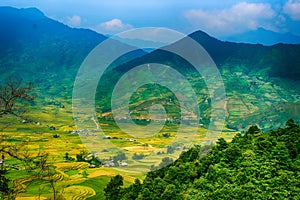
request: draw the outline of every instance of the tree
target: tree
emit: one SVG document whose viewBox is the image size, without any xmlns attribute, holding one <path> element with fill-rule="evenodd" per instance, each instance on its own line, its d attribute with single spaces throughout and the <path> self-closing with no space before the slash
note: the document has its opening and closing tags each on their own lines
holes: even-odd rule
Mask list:
<svg viewBox="0 0 300 200">
<path fill-rule="evenodd" d="M 174 153 L 175 149 L 171 146 L 167 146 L 167 154 L 171 154 Z"/>
<path fill-rule="evenodd" d="M 149 145 L 150 144 L 144 143 L 143 146 L 145 150 Z"/>
<path fill-rule="evenodd" d="M 10 193 L 10 189 L 8 183 L 9 183 L 9 179 L 8 179 L 5 177 L 6 171 L 5 169 L 0 169 L 0 195 L 1 193 L 0 197 L 4 197 L 2 196 L 7 195 Z"/>
<path fill-rule="evenodd" d="M 56 185 L 57 180 L 56 180 L 54 175 L 57 174 L 55 168 L 49 160 L 49 155 L 50 154 L 46 153 L 39 152 L 37 156 L 36 157 L 32 157 L 32 162 L 35 163 L 35 167 L 31 170 L 33 170 L 33 173 L 31 173 L 33 178 L 32 180 L 42 180 L 48 182 L 49 182 L 50 186 L 52 190 L 53 198 L 54 200 L 58 199 L 58 191 Z"/>
<path fill-rule="evenodd" d="M 164 192 L 162 193 L 161 198 L 162 199 L 183 199 L 177 194 L 176 189 L 176 188 L 173 184 L 169 184 L 169 186 L 168 184 Z"/>
<path fill-rule="evenodd" d="M 218 150 L 222 151 L 223 150 L 227 148 L 228 146 L 228 145 L 225 139 L 223 138 L 219 138 L 217 142 L 216 141 Z"/>
<path fill-rule="evenodd" d="M 276 162 L 280 163 L 280 167 L 288 168 L 291 163 L 290 154 L 289 156 L 289 151 L 286 146 L 284 142 L 277 142 L 275 146 L 273 147 L 271 155 L 272 157 L 275 161 Z"/>
<path fill-rule="evenodd" d="M 260 131 L 260 130 L 257 125 L 254 125 L 250 127 L 246 133 L 246 135 L 249 134 L 253 134 L 261 132 Z"/>
<path fill-rule="evenodd" d="M 114 177 L 112 177 L 110 181 L 104 189 L 105 195 L 107 200 L 116 200 L 121 199 L 121 191 L 123 184 L 123 177 L 121 175 L 117 175 Z"/>
<path fill-rule="evenodd" d="M 117 152 L 119 153 L 115 156 L 113 158 L 114 163 L 118 163 L 116 162 L 121 161 L 128 159 L 127 158 L 124 152 Z"/>
<path fill-rule="evenodd" d="M 67 161 L 69 160 L 69 153 L 67 152 L 66 151 L 64 159 Z"/>
<path fill-rule="evenodd" d="M 41 180 L 49 183 L 51 187 L 54 200 L 57 199 L 58 192 L 56 186 L 56 180 L 53 176 L 57 173 L 54 166 L 50 163 L 50 159 L 48 153 L 38 152 L 38 154 L 34 155 L 30 153 L 27 147 L 29 142 L 22 142 L 18 144 L 9 144 L 5 141 L 5 137 L 0 138 L 0 151 L 2 154 L 6 154 L 20 163 L 20 167 L 24 168 L 31 177 L 31 181 L 37 180 Z M 6 191 L 6 193 L 2 192 L 6 199 L 11 196 L 16 198 L 19 193 L 25 191 L 17 187 L 13 187 L 9 185 L 14 185 L 13 182 L 9 183 L 10 181 L 5 176 L 5 171 L 1 171 L 0 179 L 1 188 Z M 4 188 L 6 188 L 6 183 L 9 186 L 8 190 Z M 4 183 L 2 186 L 2 182 Z"/>
<path fill-rule="evenodd" d="M 78 162 L 85 162 L 86 160 L 85 161 L 86 158 L 89 154 L 89 152 L 85 150 L 81 150 L 80 154 L 76 154 L 77 163 Z"/>
<path fill-rule="evenodd" d="M 126 193 L 123 194 L 123 198 L 121 199 L 137 199 L 139 194 L 140 193 L 142 189 L 142 185 L 139 179 L 135 179 L 135 180 L 134 184 L 130 185 L 127 189 Z"/>
<path fill-rule="evenodd" d="M 56 173 L 55 168 L 49 161 L 50 161 L 48 153 L 38 152 L 37 156 L 29 152 L 28 145 L 28 141 L 21 142 L 16 144 L 9 143 L 8 140 L 10 137 L 5 135 L 1 135 L 0 140 L 0 152 L 3 155 L 2 160 L 3 164 L 5 154 L 14 159 L 17 160 L 21 167 L 25 169 L 31 177 L 31 181 L 38 180 L 42 180 L 50 183 L 52 190 L 54 200 L 57 199 L 56 179 L 53 177 Z M 9 77 L 4 85 L 0 87 L 0 117 L 7 115 L 12 115 L 20 117 L 26 112 L 25 105 L 32 102 L 35 97 L 29 93 L 33 88 L 33 84 L 29 82 L 26 86 L 22 84 L 22 80 L 18 80 L 11 77 Z M 5 196 L 0 196 L 6 199 L 15 198 L 22 191 L 17 187 L 13 187 L 14 185 L 12 181 L 10 184 L 10 180 L 5 177 L 6 171 L 7 166 L 2 165 L 0 172 L 0 192 Z M 0 130 L 2 131 L 11 124 L 1 127 Z"/>
<path fill-rule="evenodd" d="M 34 96 L 29 93 L 33 88 L 34 87 L 32 83 L 27 84 L 29 85 L 22 86 L 22 82 L 21 80 L 17 80 L 11 77 L 10 76 L 7 80 L 6 84 L 2 86 L 0 86 L 0 117 L 7 114 L 12 114 L 18 116 L 22 115 L 25 112 L 24 107 L 24 103 L 27 102 L 31 102 L 34 100 Z"/>
<path fill-rule="evenodd" d="M 297 125 L 294 121 L 293 119 L 289 119 L 286 123 L 287 124 L 285 124 L 287 128 L 291 129 L 292 128 L 297 127 Z"/>
<path fill-rule="evenodd" d="M 168 157 L 164 157 L 163 159 L 162 157 L 162 162 L 159 164 L 159 168 L 162 168 L 167 166 L 174 162 L 172 158 Z"/>
<path fill-rule="evenodd" d="M 76 154 L 76 158 L 77 162 L 83 162 L 84 161 L 83 154 Z"/>
<path fill-rule="evenodd" d="M 132 157 L 133 160 L 140 160 L 144 158 L 146 156 L 142 153 L 140 154 L 134 153 Z"/>
</svg>

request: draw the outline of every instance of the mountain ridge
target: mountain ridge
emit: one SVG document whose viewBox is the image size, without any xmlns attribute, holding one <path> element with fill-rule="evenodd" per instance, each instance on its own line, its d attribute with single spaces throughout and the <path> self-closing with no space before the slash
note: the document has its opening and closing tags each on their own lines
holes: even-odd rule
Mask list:
<svg viewBox="0 0 300 200">
<path fill-rule="evenodd" d="M 232 35 L 233 36 L 222 37 L 220 38 L 224 41 L 233 41 L 239 43 L 264 44 L 262 45 L 270 46 L 275 45 L 279 43 L 290 44 L 300 44 L 300 36 L 295 35 L 290 33 L 279 33 L 264 29 L 265 28 L 259 28 L 256 30 L 254 30 L 238 34 Z"/>
<path fill-rule="evenodd" d="M 280 43 L 270 46 L 266 46 L 259 44 L 236 43 L 232 42 L 223 42 L 219 40 L 208 35 L 201 31 L 197 31 L 189 35 L 190 37 L 194 39 L 203 46 L 205 50 L 209 53 L 217 65 L 222 65 L 228 62 L 232 61 L 234 62 L 239 61 L 244 63 L 248 62 L 249 67 L 262 67 L 269 66 L 274 67 L 270 73 L 274 76 L 280 76 L 294 79 L 299 80 L 300 74 L 300 60 L 298 55 L 300 55 L 300 44 L 284 44 Z M 291 59 L 295 64 L 290 63 Z"/>
<path fill-rule="evenodd" d="M 0 81 L 5 81 L 5 77 L 12 75 L 35 83 L 40 91 L 39 95 L 44 98 L 49 96 L 58 97 L 63 96 L 71 100 L 72 89 L 78 69 L 85 58 L 94 47 L 106 39 L 106 37 L 90 30 L 71 28 L 61 23 L 46 17 L 35 9 L 19 9 L 7 8 L 0 8 L 0 14 L 4 17 L 0 18 L 0 27 L 6 25 L 6 29 L 0 29 L 0 44 L 7 44 L 0 47 L 0 72 L 4 78 Z M 258 116 L 263 116 L 260 110 L 272 109 L 272 105 L 278 105 L 282 102 L 296 102 L 300 100 L 298 95 L 300 72 L 300 45 L 278 44 L 271 46 L 265 46 L 258 44 L 252 44 L 224 42 L 210 36 L 202 31 L 198 31 L 188 35 L 203 46 L 213 59 L 217 65 L 224 81 L 228 97 L 228 121 L 234 129 L 245 129 L 245 123 L 241 121 L 241 117 L 254 113 Z M 191 67 L 183 59 L 157 49 L 147 54 L 142 51 L 131 56 L 127 55 L 110 73 L 113 73 L 104 80 L 104 91 L 98 90 L 97 96 L 105 99 L 102 101 L 109 101 L 109 88 L 113 87 L 114 80 L 123 73 L 138 65 L 149 62 L 156 62 L 164 64 L 170 64 L 184 74 L 191 77 Z M 202 93 L 202 99 L 199 103 L 203 107 L 205 115 L 209 115 L 209 98 L 206 93 Z M 206 86 L 192 78 L 190 79 L 198 90 Z M 287 119 L 271 122 L 277 126 Z M 3 12 L 11 12 L 12 9 L 13 13 L 4 15 Z M 26 15 L 28 20 L 24 21 L 24 17 L 19 16 Z M 274 119 L 268 117 L 269 121 Z"/>
</svg>

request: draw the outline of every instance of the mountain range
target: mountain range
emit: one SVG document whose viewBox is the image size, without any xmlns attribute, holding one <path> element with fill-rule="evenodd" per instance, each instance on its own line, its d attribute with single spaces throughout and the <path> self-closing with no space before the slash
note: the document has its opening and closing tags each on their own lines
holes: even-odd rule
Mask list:
<svg viewBox="0 0 300 200">
<path fill-rule="evenodd" d="M 264 129 L 268 129 L 280 126 L 289 118 L 293 117 L 297 123 L 300 119 L 299 107 L 300 93 L 300 45 L 279 43 L 271 46 L 266 46 L 259 44 L 254 44 L 227 42 L 216 39 L 201 31 L 196 31 L 188 36 L 203 46 L 215 62 L 224 81 L 227 97 L 227 107 L 226 124 L 228 129 L 244 130 L 248 124 L 257 123 Z M 76 75 L 80 65 L 91 50 L 108 37 L 90 30 L 71 28 L 46 16 L 36 8 L 20 9 L 8 7 L 0 7 L 0 44 L 0 73 L 2 82 L 10 75 L 27 80 L 33 81 L 37 85 L 36 93 L 41 100 L 47 97 L 64 97 L 68 102 L 71 98 L 71 94 Z M 186 76 L 191 75 L 190 66 L 178 57 L 164 52 L 158 49 L 148 53 L 142 50 L 134 52 L 119 59 L 114 65 L 114 69 L 106 73 L 108 78 L 104 78 L 103 83 L 106 87 L 105 91 L 98 89 L 97 96 L 105 106 L 100 107 L 100 112 L 109 112 L 108 105 L 111 90 L 119 77 L 135 66 L 149 62 L 156 62 L 172 66 Z M 203 99 L 198 103 L 205 123 L 209 122 L 209 97 L 207 93 L 199 91 L 205 88 L 205 84 L 192 78 L 190 81 Z M 267 39 L 270 35 L 277 37 L 279 42 L 297 43 L 297 36 L 285 37 L 291 40 L 283 40 L 266 30 L 259 30 L 255 33 L 241 36 L 241 41 L 249 40 L 253 41 L 257 38 Z M 137 111 L 141 104 L 145 105 L 146 100 L 139 103 L 135 102 L 132 109 Z"/>
<path fill-rule="evenodd" d="M 280 43 L 291 44 L 299 44 L 300 42 L 300 37 L 296 35 L 294 35 L 290 33 L 279 33 L 264 29 L 265 28 L 259 28 L 256 30 L 254 30 L 229 36 L 220 38 L 225 41 L 230 41 L 246 43 L 257 44 L 262 44 L 270 46 L 273 45 Z"/>
</svg>

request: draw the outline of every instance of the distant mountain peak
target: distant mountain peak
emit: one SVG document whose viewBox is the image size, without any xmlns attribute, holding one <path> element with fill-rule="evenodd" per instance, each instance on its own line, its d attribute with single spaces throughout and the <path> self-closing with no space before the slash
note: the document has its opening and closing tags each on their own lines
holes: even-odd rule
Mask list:
<svg viewBox="0 0 300 200">
<path fill-rule="evenodd" d="M 200 38 L 203 40 L 204 39 L 212 39 L 217 40 L 217 39 L 211 36 L 205 32 L 201 30 L 198 30 L 194 32 L 189 35 L 190 37 L 195 38 L 193 37 Z"/>
<path fill-rule="evenodd" d="M 28 14 L 34 14 L 36 16 L 42 17 L 44 18 L 45 16 L 43 12 L 36 8 L 32 7 L 28 8 L 23 8 L 19 10 L 22 12 Z"/>
<path fill-rule="evenodd" d="M 7 18 L 6 19 L 11 17 L 12 16 L 17 17 L 15 16 L 21 17 L 25 19 L 28 19 L 33 20 L 33 19 L 37 20 L 41 19 L 46 18 L 46 17 L 43 12 L 38 9 L 33 7 L 27 8 L 20 8 L 20 9 L 12 7 L 6 6 L 2 6 L 4 7 L 0 7 L 0 13 L 3 19 Z"/>
<path fill-rule="evenodd" d="M 294 35 L 290 33 L 280 33 L 269 30 L 267 30 L 263 28 L 258 28 L 257 30 L 253 30 L 246 32 L 221 38 L 219 38 L 226 41 L 237 42 L 247 43 L 254 44 L 261 44 L 269 46 L 274 45 L 279 43 L 290 44 L 300 44 L 300 36 Z"/>
</svg>

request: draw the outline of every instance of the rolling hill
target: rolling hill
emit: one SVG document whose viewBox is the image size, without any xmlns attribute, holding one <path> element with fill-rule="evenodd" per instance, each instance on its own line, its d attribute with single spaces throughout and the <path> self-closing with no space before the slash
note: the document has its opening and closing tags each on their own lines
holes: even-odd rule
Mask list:
<svg viewBox="0 0 300 200">
<path fill-rule="evenodd" d="M 227 127 L 238 130 L 244 130 L 252 118 L 260 117 L 264 123 L 259 124 L 265 129 L 282 125 L 287 120 L 285 115 L 281 116 L 276 110 L 281 109 L 283 103 L 287 103 L 293 110 L 297 110 L 300 98 L 300 81 L 300 45 L 284 44 L 278 44 L 271 46 L 266 46 L 255 44 L 224 42 L 212 37 L 201 31 L 198 31 L 188 35 L 203 46 L 216 63 L 224 82 L 227 96 L 226 115 Z M 50 97 L 62 97 L 66 101 L 71 101 L 71 93 L 77 71 L 83 60 L 96 45 L 105 40 L 105 36 L 89 30 L 72 28 L 48 18 L 41 12 L 35 8 L 23 9 L 17 9 L 9 7 L 0 7 L 1 16 L 0 23 L 1 28 L 0 37 L 0 70 L 2 82 L 10 75 L 35 82 L 37 95 L 42 99 Z M 204 123 L 209 124 L 210 106 L 205 83 L 199 75 L 195 76 L 195 71 L 186 61 L 176 56 L 158 49 L 149 53 L 141 50 L 119 59 L 114 64 L 114 69 L 107 72 L 105 77 L 100 82 L 96 97 L 99 112 L 104 113 L 109 111 L 111 91 L 119 78 L 130 69 L 141 64 L 153 62 L 169 65 L 184 75 L 189 81 L 199 96 L 199 105 Z M 140 109 L 141 105 L 148 105 L 146 96 L 143 101 L 137 102 L 132 98 L 132 111 Z M 294 115 L 297 122 L 300 115 L 297 111 Z M 169 110 L 178 110 L 175 106 Z M 274 108 L 274 112 L 270 113 Z"/>
<path fill-rule="evenodd" d="M 55 188 L 63 198 L 89 199 L 103 199 L 104 189 L 111 176 L 121 174 L 124 178 L 124 188 L 133 183 L 135 178 L 143 179 L 150 165 L 159 163 L 162 157 L 170 156 L 162 165 L 179 156 L 180 152 L 186 150 L 185 141 L 190 139 L 184 136 L 177 138 L 181 143 L 170 146 L 177 133 L 180 122 L 181 105 L 171 89 L 157 84 L 143 85 L 131 94 L 129 103 L 130 115 L 140 127 L 132 130 L 144 134 L 145 130 L 143 126 L 149 122 L 143 118 L 149 114 L 149 108 L 156 104 L 163 104 L 168 118 L 162 131 L 150 137 L 134 138 L 119 128 L 112 119 L 111 106 L 112 91 L 120 78 L 136 66 L 151 63 L 159 63 L 175 69 L 190 83 L 196 94 L 201 119 L 191 142 L 202 143 L 211 119 L 211 101 L 208 88 L 203 77 L 185 59 L 161 49 L 150 51 L 139 50 L 126 54 L 115 60 L 101 78 L 97 89 L 95 101 L 101 127 L 106 136 L 96 134 L 98 130 L 78 130 L 72 111 L 72 90 L 79 67 L 91 50 L 107 38 L 91 30 L 71 28 L 47 17 L 40 11 L 34 8 L 22 9 L 7 7 L 0 7 L 0 86 L 10 76 L 34 83 L 35 103 L 27 105 L 29 112 L 25 114 L 33 121 L 8 115 L 0 116 L 1 150 L 11 146 L 21 153 L 14 157 L 7 154 L 0 161 L 8 170 L 1 171 L 1 179 L 19 199 L 30 198 L 52 198 Z M 179 159 L 168 167 L 149 173 L 142 185 L 138 182 L 129 187 L 127 194 L 132 196 L 131 191 L 137 189 L 134 195 L 149 196 L 151 192 L 164 195 L 164 199 L 186 196 L 191 199 L 214 196 L 232 198 L 236 195 L 250 195 L 249 190 L 256 189 L 252 197 L 256 198 L 278 191 L 279 197 L 296 196 L 299 189 L 291 186 L 298 183 L 295 172 L 299 162 L 295 156 L 299 154 L 298 125 L 290 123 L 286 128 L 264 133 L 253 127 L 243 135 L 239 133 L 232 139 L 234 134 L 246 131 L 251 124 L 256 124 L 262 131 L 282 127 L 291 116 L 296 122 L 300 122 L 300 44 L 278 44 L 271 46 L 220 41 L 199 30 L 189 35 L 206 49 L 215 62 L 223 80 L 226 92 L 226 101 L 224 105 L 226 126 L 222 134 L 226 140 L 220 139 L 210 154 L 205 157 L 201 153 L 211 150 L 212 145 L 201 149 L 197 145 L 184 153 Z M 47 176 L 41 178 L 38 170 L 27 170 L 22 160 L 14 158 L 32 156 L 30 166 L 41 166 L 39 161 L 41 152 L 46 152 L 50 161 Z M 98 152 L 87 152 L 82 137 L 101 143 L 104 147 Z M 124 167 L 105 167 L 97 168 L 95 164 L 110 165 L 112 158 L 117 165 L 122 163 Z M 144 77 L 135 76 L 130 79 L 132 83 Z M 221 185 L 225 183 L 227 192 L 235 190 L 236 193 L 226 193 Z M 155 73 L 165 73 L 158 68 L 153 68 Z M 58 184 L 51 190 L 50 183 Z M 114 45 L 106 50 L 112 53 Z M 240 183 L 240 187 L 231 183 L 231 182 Z M 287 163 L 281 163 L 282 159 L 286 159 Z M 279 188 L 268 188 L 275 185 Z M 120 45 L 127 46 L 116 41 Z"/>
</svg>

